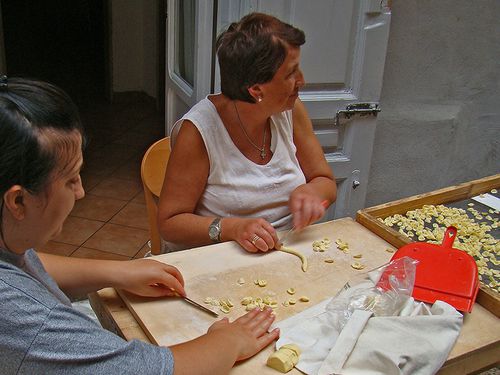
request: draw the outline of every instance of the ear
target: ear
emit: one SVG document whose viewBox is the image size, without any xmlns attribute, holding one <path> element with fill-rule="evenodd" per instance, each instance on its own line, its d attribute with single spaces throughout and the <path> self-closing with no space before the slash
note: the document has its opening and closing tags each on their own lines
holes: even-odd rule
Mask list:
<svg viewBox="0 0 500 375">
<path fill-rule="evenodd" d="M 26 191 L 19 185 L 14 185 L 5 192 L 3 198 L 4 204 L 4 208 L 6 208 L 15 219 L 20 220 L 24 219 L 25 213 L 25 209 L 24 198 Z"/>
<path fill-rule="evenodd" d="M 257 102 L 261 101 L 264 95 L 263 96 L 263 91 L 261 86 L 258 84 L 254 84 L 254 85 L 248 88 L 248 91 L 251 96 L 255 99 L 255 102 Z M 260 97 L 260 101 L 259 99 Z"/>
</svg>

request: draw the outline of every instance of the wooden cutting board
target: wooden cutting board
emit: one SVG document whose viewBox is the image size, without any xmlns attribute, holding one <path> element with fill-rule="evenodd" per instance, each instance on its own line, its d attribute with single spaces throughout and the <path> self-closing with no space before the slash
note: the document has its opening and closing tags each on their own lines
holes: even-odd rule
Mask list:
<svg viewBox="0 0 500 375">
<path fill-rule="evenodd" d="M 245 313 L 244 307 L 239 303 L 244 296 L 259 297 L 269 296 L 278 301 L 278 307 L 275 311 L 278 321 L 293 315 L 336 294 L 349 279 L 358 274 L 386 263 L 392 254 L 385 250 L 392 247 L 383 240 L 350 218 L 344 218 L 337 220 L 311 226 L 301 233 L 290 235 L 287 241 L 287 246 L 295 249 L 307 256 L 309 264 L 307 272 L 301 271 L 301 263 L 298 257 L 278 251 L 260 254 L 248 254 L 234 242 L 230 242 L 162 255 L 154 258 L 167 263 L 176 266 L 184 276 L 188 296 L 198 302 L 203 303 L 206 297 L 229 298 L 236 305 L 229 314 L 220 313 L 220 317 L 226 316 L 232 320 Z M 160 299 L 148 299 L 121 292 L 122 297 L 132 313 L 153 343 L 168 346 L 192 339 L 205 333 L 210 325 L 218 320 L 179 299 L 170 298 Z M 255 358 L 236 367 L 232 373 L 246 374 L 258 364 L 259 373 L 275 374 L 275 371 L 265 367 L 265 361 L 274 348 L 269 347 Z M 285 307 L 281 303 L 291 297 L 286 291 L 291 286 L 297 291 L 294 297 L 307 296 L 311 300 L 307 303 L 299 302 L 292 306 Z M 312 250 L 312 241 L 328 237 L 332 242 L 329 250 L 319 253 Z M 335 243 L 338 238 L 349 243 L 349 255 L 337 249 Z M 367 266 L 363 271 L 355 270 L 350 266 L 353 261 L 359 261 Z M 254 284 L 254 279 L 265 279 L 268 285 L 263 288 Z M 334 264 L 324 263 L 326 258 L 334 258 Z M 362 253 L 362 259 L 355 259 L 351 256 Z M 246 284 L 241 285 L 236 281 L 242 277 Z"/>
<path fill-rule="evenodd" d="M 243 314 L 245 309 L 239 303 L 244 296 L 256 296 L 272 293 L 279 302 L 289 297 L 285 290 L 291 286 L 297 289 L 296 296 L 307 295 L 310 299 L 309 303 L 298 303 L 293 306 L 285 307 L 280 305 L 276 311 L 278 321 L 298 313 L 328 297 L 335 295 L 345 282 L 365 271 L 386 263 L 393 255 L 385 250 L 393 247 L 360 224 L 349 218 L 345 218 L 309 227 L 300 234 L 290 237 L 288 245 L 307 255 L 310 265 L 306 273 L 302 273 L 300 261 L 297 257 L 280 252 L 273 252 L 265 254 L 249 254 L 234 243 L 226 243 L 163 255 L 153 258 L 179 267 L 185 279 L 187 292 L 190 297 L 202 303 L 207 296 L 230 298 L 235 304 L 233 311 L 226 316 L 233 319 Z M 181 300 L 171 299 L 147 299 L 120 292 L 125 303 L 152 343 L 167 346 L 192 339 L 203 334 L 216 319 Z M 469 372 L 495 362 L 498 357 L 500 337 L 500 320 L 477 303 L 472 313 L 464 315 L 464 325 L 459 337 L 444 366 L 439 373 L 444 375 Z M 233 367 L 231 374 L 243 375 L 252 374 L 277 375 L 276 371 L 265 366 L 267 358 L 275 349 L 270 346 L 256 356 Z M 328 236 L 332 241 L 332 247 L 324 253 L 312 252 L 311 242 Z M 354 254 L 364 254 L 360 261 L 367 265 L 364 271 L 353 270 L 350 266 Z M 349 243 L 351 253 L 345 254 L 336 249 L 334 241 L 339 238 Z M 254 278 L 265 278 L 268 283 L 264 289 L 253 284 Z M 327 257 L 335 259 L 335 263 L 329 265 L 323 261 Z M 236 282 L 242 276 L 246 282 L 242 287 Z M 294 369 L 288 374 L 300 374 L 299 370 Z"/>
</svg>

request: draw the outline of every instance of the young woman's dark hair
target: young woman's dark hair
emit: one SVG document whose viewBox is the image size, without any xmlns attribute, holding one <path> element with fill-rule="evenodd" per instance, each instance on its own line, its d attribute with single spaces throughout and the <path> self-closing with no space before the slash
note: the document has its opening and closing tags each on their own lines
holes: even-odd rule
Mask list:
<svg viewBox="0 0 500 375">
<path fill-rule="evenodd" d="M 6 191 L 15 185 L 19 185 L 32 194 L 37 194 L 45 190 L 51 178 L 60 173 L 64 173 L 74 167 L 76 151 L 83 143 L 83 130 L 78 111 L 75 105 L 65 92 L 53 85 L 41 81 L 1 76 L 0 81 L 0 238 L 3 238 L 3 212 L 4 204 L 3 197 Z"/>
<path fill-rule="evenodd" d="M 18 78 L 8 78 L 3 76 L 0 81 L 0 203 L 5 192 L 14 185 L 20 185 L 28 191 L 35 194 L 43 190 L 49 181 L 52 172 L 62 172 L 72 167 L 69 163 L 74 153 L 75 146 L 80 145 L 79 136 L 84 135 L 77 107 L 65 92 L 53 85 L 41 81 Z M 67 137 L 71 132 L 75 132 L 75 137 Z M 61 156 L 63 161 L 61 166 Z"/>
<path fill-rule="evenodd" d="M 236 23 L 232 23 L 227 30 L 221 33 L 217 39 L 216 46 L 220 69 L 222 93 L 231 99 L 254 103 L 255 99 L 248 93 L 248 88 L 256 84 L 265 83 L 271 80 L 285 59 L 287 54 L 288 46 L 299 47 L 305 43 L 305 36 L 303 31 L 279 20 L 272 16 L 260 13 L 251 13 Z"/>
</svg>

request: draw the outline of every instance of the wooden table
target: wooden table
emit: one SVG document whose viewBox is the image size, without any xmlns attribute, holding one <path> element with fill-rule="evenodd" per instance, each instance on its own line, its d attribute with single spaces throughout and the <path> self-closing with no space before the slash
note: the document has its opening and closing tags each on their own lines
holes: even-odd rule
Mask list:
<svg viewBox="0 0 500 375">
<path fill-rule="evenodd" d="M 201 302 L 208 296 L 220 298 L 230 297 L 235 306 L 228 316 L 231 320 L 245 312 L 239 302 L 245 296 L 259 296 L 270 295 L 278 301 L 279 306 L 276 311 L 278 321 L 291 316 L 335 294 L 349 279 L 361 272 L 350 268 L 354 254 L 362 254 L 361 262 L 369 269 L 380 266 L 388 261 L 392 254 L 385 250 L 392 246 L 349 217 L 312 226 L 300 234 L 290 238 L 289 246 L 301 251 L 308 258 L 309 268 L 307 272 L 302 272 L 299 259 L 292 255 L 279 252 L 264 254 L 248 254 L 234 243 L 225 243 L 157 256 L 157 260 L 174 265 L 180 269 L 185 279 L 187 292 L 190 297 Z M 205 332 L 207 327 L 216 320 L 178 299 L 146 299 L 110 289 L 104 289 L 90 296 L 91 303 L 103 326 L 128 340 L 136 338 L 159 345 L 170 345 L 193 338 Z M 439 374 L 466 374 L 494 365 L 500 357 L 500 324 L 499 319 L 476 303 L 471 314 L 465 314 L 463 328 L 455 346 Z M 265 366 L 266 359 L 274 348 L 269 347 L 256 356 L 233 369 L 231 374 L 242 374 L 255 373 L 276 375 L 275 371 Z M 297 288 L 297 296 L 307 295 L 311 301 L 286 307 L 280 303 L 289 297 L 286 293 L 288 287 Z M 313 253 L 311 246 L 312 241 L 326 237 L 332 240 L 332 247 L 324 253 Z M 349 243 L 350 253 L 345 254 L 336 249 L 334 241 L 338 238 Z M 267 279 L 268 285 L 261 289 L 252 282 L 258 278 Z M 246 283 L 240 286 L 236 281 L 242 276 Z M 324 258 L 334 258 L 334 263 L 325 263 Z M 300 373 L 294 369 L 291 373 Z"/>
</svg>

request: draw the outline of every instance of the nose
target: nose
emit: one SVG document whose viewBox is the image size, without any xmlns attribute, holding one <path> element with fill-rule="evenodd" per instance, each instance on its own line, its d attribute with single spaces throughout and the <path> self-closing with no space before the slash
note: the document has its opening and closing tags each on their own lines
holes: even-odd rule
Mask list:
<svg viewBox="0 0 500 375">
<path fill-rule="evenodd" d="M 300 88 L 304 86 L 305 84 L 305 79 L 303 73 L 301 69 L 298 70 L 297 84 L 298 88 Z"/>
<path fill-rule="evenodd" d="M 80 176 L 77 185 L 76 183 L 75 190 L 75 200 L 79 200 L 85 197 L 85 191 L 83 187 L 81 178 Z"/>
</svg>

